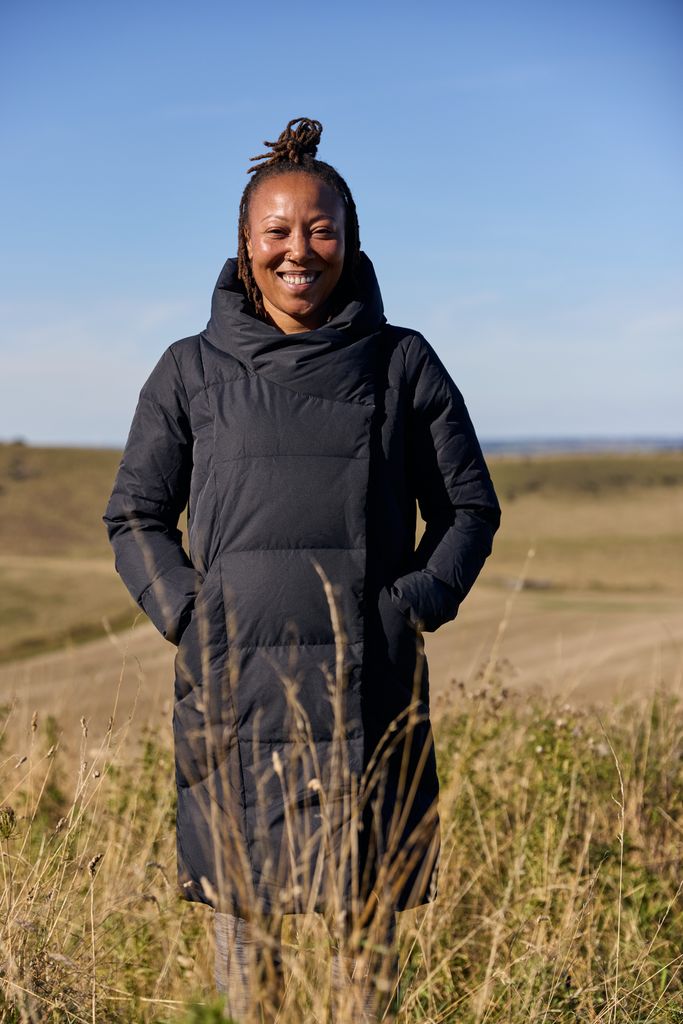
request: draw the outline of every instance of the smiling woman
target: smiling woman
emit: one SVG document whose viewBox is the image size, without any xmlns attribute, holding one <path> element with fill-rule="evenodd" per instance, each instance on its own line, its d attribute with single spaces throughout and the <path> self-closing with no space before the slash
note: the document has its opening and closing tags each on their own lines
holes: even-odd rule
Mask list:
<svg viewBox="0 0 683 1024">
<path fill-rule="evenodd" d="M 266 143 L 273 151 L 250 159 L 262 162 L 248 171 L 255 175 L 245 189 L 241 200 L 238 229 L 238 272 L 252 304 L 258 315 L 289 333 L 316 327 L 330 319 L 333 309 L 340 310 L 357 288 L 359 264 L 361 260 L 358 222 L 355 204 L 348 185 L 334 167 L 314 158 L 322 131 L 320 122 L 304 118 L 292 120 L 276 142 Z M 291 295 L 305 295 L 306 301 L 296 309 L 307 321 L 291 318 L 277 306 L 276 297 L 285 293 L 268 288 L 273 275 L 278 276 L 280 283 L 287 276 Z M 294 280 L 303 273 L 320 275 L 311 283 Z M 283 324 L 276 319 L 278 312 L 282 315 Z"/>
<path fill-rule="evenodd" d="M 316 156 L 322 125 L 304 117 L 290 123 L 256 168 L 240 202 L 237 258 L 227 258 L 214 289 L 209 322 L 202 332 L 169 344 L 143 387 L 104 519 L 123 581 L 166 639 L 177 645 L 173 726 L 176 762 L 178 874 L 182 895 L 216 910 L 216 981 L 239 1020 L 246 1019 L 267 949 L 276 993 L 283 987 L 278 930 L 283 914 L 322 912 L 337 942 L 329 979 L 336 992 L 345 992 L 347 969 L 363 993 L 363 1006 L 353 1019 L 380 1019 L 382 993 L 397 985 L 396 913 L 435 900 L 440 842 L 436 762 L 429 713 L 429 680 L 422 635 L 453 619 L 491 551 L 501 512 L 463 397 L 428 341 L 417 330 L 388 324 L 373 264 L 361 249 L 355 204 L 344 178 Z M 188 504 L 189 552 L 185 552 L 176 523 Z M 426 525 L 416 550 L 416 500 Z M 370 951 L 378 942 L 387 959 L 370 967 Z"/>
<path fill-rule="evenodd" d="M 342 198 L 322 181 L 307 174 L 286 174 L 262 182 L 250 199 L 248 223 L 245 227 L 246 247 L 256 285 L 261 293 L 267 318 L 285 333 L 294 333 L 319 327 L 328 317 L 331 297 L 342 275 L 345 252 L 344 224 L 345 216 Z"/>
</svg>

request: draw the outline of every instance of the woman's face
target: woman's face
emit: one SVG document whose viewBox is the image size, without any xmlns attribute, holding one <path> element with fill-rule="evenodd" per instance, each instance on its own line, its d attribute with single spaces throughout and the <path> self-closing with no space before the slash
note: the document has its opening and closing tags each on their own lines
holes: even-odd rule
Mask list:
<svg viewBox="0 0 683 1024">
<path fill-rule="evenodd" d="M 342 274 L 345 252 L 345 209 L 341 197 L 321 180 L 309 174 L 293 172 L 267 179 L 257 187 L 250 200 L 246 243 L 255 281 L 262 294 L 265 309 L 274 323 L 286 334 L 306 331 L 322 325 L 327 318 L 330 297 Z"/>
</svg>

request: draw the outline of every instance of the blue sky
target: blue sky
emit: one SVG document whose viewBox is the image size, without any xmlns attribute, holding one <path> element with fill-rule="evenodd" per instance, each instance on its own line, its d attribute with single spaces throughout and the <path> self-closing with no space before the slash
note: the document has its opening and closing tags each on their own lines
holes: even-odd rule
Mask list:
<svg viewBox="0 0 683 1024">
<path fill-rule="evenodd" d="M 21 436 L 34 444 L 123 444 L 140 387 L 165 346 L 204 328 L 213 288 L 224 259 L 235 254 L 237 210 L 250 159 L 295 116 L 315 116 L 325 125 L 319 155 L 344 173 L 357 202 L 363 247 L 375 264 L 389 321 L 419 330 L 433 343 L 461 390 L 481 438 L 683 434 L 681 375 L 683 368 L 683 7 L 678 0 L 526 2 L 292 4 L 277 3 L 41 2 L 7 0 L 0 16 L 0 197 L 3 239 L 0 276 L 1 440 Z"/>
</svg>

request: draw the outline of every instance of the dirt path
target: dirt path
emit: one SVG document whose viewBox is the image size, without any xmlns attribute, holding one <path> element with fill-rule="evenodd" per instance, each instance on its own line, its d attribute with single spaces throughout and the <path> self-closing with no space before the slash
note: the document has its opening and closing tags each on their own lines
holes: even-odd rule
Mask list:
<svg viewBox="0 0 683 1024">
<path fill-rule="evenodd" d="M 538 687 L 578 702 L 610 700 L 616 695 L 648 690 L 660 678 L 683 689 L 683 603 L 675 597 L 567 592 L 553 594 L 525 591 L 515 594 L 489 586 L 478 586 L 470 596 L 455 621 L 424 637 L 430 670 L 433 716 L 437 717 L 450 701 L 456 678 L 472 690 L 478 687 L 477 671 L 493 657 L 502 662 L 501 675 L 508 687 L 526 691 Z M 87 720 L 88 735 L 83 748 L 91 759 L 106 733 L 108 718 L 114 716 L 113 738 L 126 755 L 139 743 L 143 726 L 170 733 L 173 689 L 173 649 L 142 616 L 137 627 L 126 633 L 108 636 L 64 651 L 42 655 L 0 667 L 0 702 L 14 702 L 13 727 L 8 730 L 8 753 L 21 756 L 29 734 L 32 713 L 55 715 L 63 731 L 63 745 L 68 753 L 80 759 L 82 739 L 81 716 Z"/>
<path fill-rule="evenodd" d="M 456 620 L 425 639 L 436 712 L 447 700 L 454 676 L 469 688 L 477 688 L 477 671 L 493 657 L 501 663 L 499 675 L 508 687 L 525 691 L 536 689 L 564 695 L 568 701 L 598 703 L 648 690 L 660 680 L 683 689 L 683 600 L 674 597 L 587 592 L 544 592 L 523 591 L 514 595 L 489 587 L 478 587 L 469 597 Z"/>
</svg>

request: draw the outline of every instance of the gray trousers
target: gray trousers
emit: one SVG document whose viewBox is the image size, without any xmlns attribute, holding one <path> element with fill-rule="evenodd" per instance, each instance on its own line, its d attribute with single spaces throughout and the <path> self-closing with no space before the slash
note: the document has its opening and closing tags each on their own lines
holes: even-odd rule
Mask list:
<svg viewBox="0 0 683 1024">
<path fill-rule="evenodd" d="M 226 1010 L 241 1024 L 250 1020 L 257 1003 L 257 992 L 270 992 L 272 1001 L 271 1009 L 275 1011 L 284 987 L 284 979 L 279 930 L 274 936 L 268 931 L 268 942 L 263 937 L 263 928 L 257 934 L 250 921 L 229 913 L 215 912 L 215 983 L 218 992 L 225 995 Z M 392 911 L 383 930 L 381 942 L 388 952 L 374 951 L 366 957 L 345 955 L 335 946 L 332 952 L 330 981 L 333 998 L 337 1001 L 345 997 L 355 999 L 356 1012 L 353 1017 L 363 1024 L 379 1021 L 398 980 L 399 963 L 396 942 L 396 914 Z M 387 1015 L 384 1021 L 392 1019 Z"/>
</svg>

